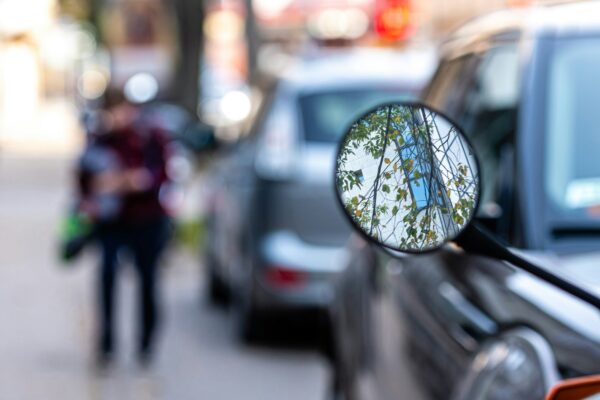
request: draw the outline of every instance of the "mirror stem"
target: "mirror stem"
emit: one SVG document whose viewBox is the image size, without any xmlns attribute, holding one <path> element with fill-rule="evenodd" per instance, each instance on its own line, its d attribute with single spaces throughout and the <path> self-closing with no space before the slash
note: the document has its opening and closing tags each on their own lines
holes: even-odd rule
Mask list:
<svg viewBox="0 0 600 400">
<path fill-rule="evenodd" d="M 455 241 L 455 242 L 468 252 L 503 260 L 508 262 L 524 270 L 537 277 L 558 287 L 581 300 L 595 307 L 600 311 L 600 298 L 586 290 L 553 273 L 530 262 L 514 253 L 495 239 L 475 222 L 472 222 Z"/>
</svg>

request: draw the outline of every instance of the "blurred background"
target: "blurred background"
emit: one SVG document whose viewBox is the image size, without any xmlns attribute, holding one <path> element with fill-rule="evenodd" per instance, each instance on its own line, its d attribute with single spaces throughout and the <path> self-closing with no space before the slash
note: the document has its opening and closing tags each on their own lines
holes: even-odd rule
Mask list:
<svg viewBox="0 0 600 400">
<path fill-rule="evenodd" d="M 463 22 L 492 11 L 530 7 L 527 0 L 0 0 L 0 314 L 4 319 L 0 331 L 0 399 L 324 399 L 332 397 L 335 339 L 330 332 L 334 275 L 339 274 L 350 230 L 335 204 L 331 175 L 336 142 L 353 119 L 379 102 L 417 98 L 437 68 L 437 46 Z M 76 193 L 74 169 L 89 135 L 101 122 L 107 91 L 121 89 L 129 101 L 159 117 L 173 148 L 167 170 L 176 187 L 170 205 L 175 234 L 163 259 L 162 295 L 164 315 L 155 361 L 150 369 L 140 370 L 133 361 L 136 276 L 125 268 L 119 281 L 119 356 L 113 368 L 100 374 L 92 368 L 95 319 L 96 252 L 90 247 L 75 262 L 63 263 L 57 251 L 62 220 Z"/>
</svg>

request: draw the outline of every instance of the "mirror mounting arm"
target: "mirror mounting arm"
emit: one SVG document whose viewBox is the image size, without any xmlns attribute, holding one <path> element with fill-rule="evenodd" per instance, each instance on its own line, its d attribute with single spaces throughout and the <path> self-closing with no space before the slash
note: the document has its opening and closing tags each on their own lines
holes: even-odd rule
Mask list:
<svg viewBox="0 0 600 400">
<path fill-rule="evenodd" d="M 457 244 L 470 253 L 486 256 L 506 261 L 553 285 L 558 287 L 581 300 L 595 307 L 600 311 L 600 298 L 586 290 L 553 273 L 534 264 L 519 256 L 503 245 L 474 221 L 454 240 Z"/>
</svg>

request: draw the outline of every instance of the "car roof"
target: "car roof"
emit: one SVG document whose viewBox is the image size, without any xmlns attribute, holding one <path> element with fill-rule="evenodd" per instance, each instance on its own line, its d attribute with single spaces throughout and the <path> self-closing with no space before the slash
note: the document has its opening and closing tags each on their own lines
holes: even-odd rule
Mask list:
<svg viewBox="0 0 600 400">
<path fill-rule="evenodd" d="M 436 65 L 435 51 L 432 47 L 400 50 L 361 48 L 327 51 L 323 51 L 300 58 L 280 76 L 280 80 L 288 87 L 297 91 L 324 91 L 341 87 L 359 87 L 357 86 L 396 84 L 400 86 L 405 86 L 409 89 L 417 89 L 423 86 L 430 77 Z"/>
<path fill-rule="evenodd" d="M 464 46 L 484 38 L 513 32 L 525 35 L 529 37 L 537 37 L 547 35 L 554 35 L 559 36 L 588 34 L 595 32 L 600 33 L 600 1 L 585 1 L 583 2 L 553 4 L 528 8 L 518 8 L 493 12 L 473 19 L 454 31 L 444 43 L 442 47 L 450 48 Z"/>
<path fill-rule="evenodd" d="M 534 28 L 539 32 L 551 31 L 557 34 L 584 33 L 592 31 L 600 31 L 600 2 L 596 1 L 586 1 L 582 2 L 562 4 L 539 8 L 538 13 L 533 15 L 531 23 Z"/>
</svg>

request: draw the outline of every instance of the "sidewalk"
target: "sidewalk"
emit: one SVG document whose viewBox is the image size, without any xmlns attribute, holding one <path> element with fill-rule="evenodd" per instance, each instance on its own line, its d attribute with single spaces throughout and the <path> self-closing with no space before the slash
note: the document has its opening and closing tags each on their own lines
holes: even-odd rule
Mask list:
<svg viewBox="0 0 600 400">
<path fill-rule="evenodd" d="M 138 368 L 133 357 L 135 278 L 128 268 L 123 269 L 120 289 L 120 357 L 115 368 L 104 375 L 98 375 L 91 367 L 94 293 L 93 280 L 95 271 L 92 255 L 88 254 L 69 269 L 58 264 L 55 249 L 56 228 L 66 204 L 70 177 L 69 160 L 63 157 L 29 158 L 0 153 L 0 315 L 4 316 L 0 329 L 0 399 L 14 400 L 153 399 L 214 399 L 301 400 L 322 399 L 327 382 L 327 370 L 323 360 L 312 351 L 288 349 L 246 348 L 239 346 L 233 337 L 228 316 L 224 312 L 210 308 L 203 303 L 202 285 L 198 276 L 200 267 L 196 254 L 173 252 L 165 272 L 164 291 L 164 328 L 155 367 L 145 373 Z"/>
</svg>

